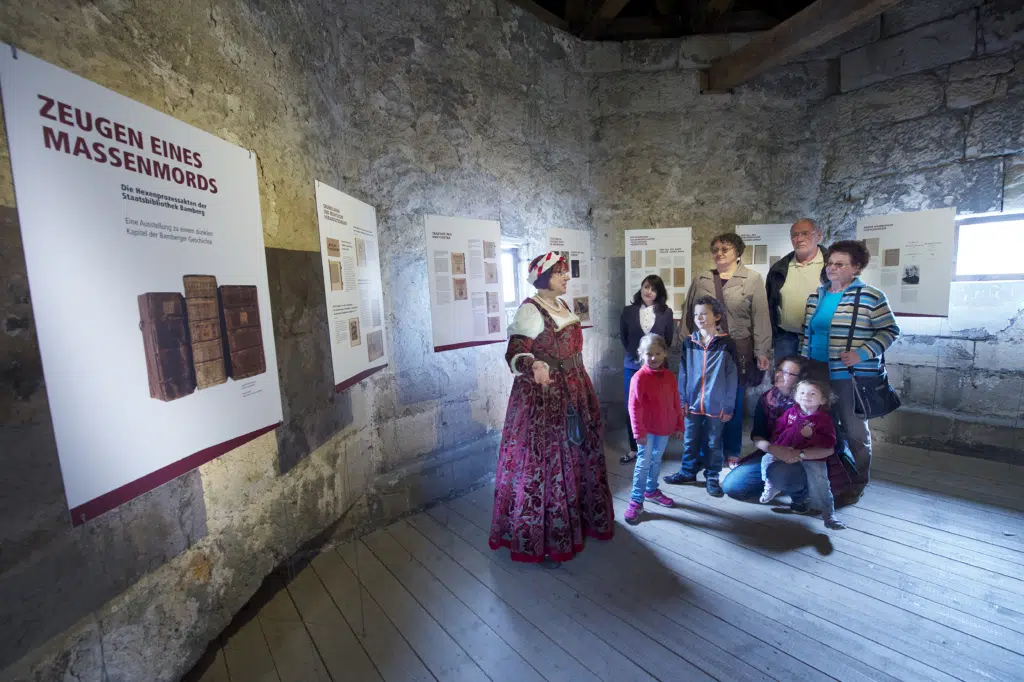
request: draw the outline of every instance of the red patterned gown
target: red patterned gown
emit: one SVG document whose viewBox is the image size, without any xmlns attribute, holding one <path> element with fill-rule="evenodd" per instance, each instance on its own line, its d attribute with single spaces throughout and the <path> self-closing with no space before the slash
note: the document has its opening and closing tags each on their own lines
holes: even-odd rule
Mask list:
<svg viewBox="0 0 1024 682">
<path fill-rule="evenodd" d="M 602 444 L 602 426 L 597 396 L 584 366 L 551 372 L 552 384 L 543 388 L 533 380 L 532 365 L 536 357 L 567 360 L 581 353 L 583 340 L 579 319 L 566 308 L 555 318 L 535 300 L 526 298 L 509 328 L 510 338 L 505 358 L 516 376 L 509 400 L 496 474 L 494 508 L 489 542 L 490 548 L 509 547 L 513 561 L 540 562 L 547 556 L 554 561 L 566 561 L 583 549 L 585 536 L 608 540 L 613 536 L 614 514 Z M 567 402 L 575 406 L 581 421 L 583 444 L 571 444 L 567 434 Z"/>
</svg>

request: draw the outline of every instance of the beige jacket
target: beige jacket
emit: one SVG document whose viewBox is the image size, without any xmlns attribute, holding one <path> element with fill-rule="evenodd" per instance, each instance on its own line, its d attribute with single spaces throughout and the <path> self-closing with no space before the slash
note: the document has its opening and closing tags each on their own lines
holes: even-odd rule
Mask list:
<svg viewBox="0 0 1024 682">
<path fill-rule="evenodd" d="M 730 337 L 738 343 L 752 340 L 754 355 L 770 357 L 772 348 L 772 333 L 766 291 L 762 276 L 740 263 L 732 277 L 723 283 L 723 292 Z M 712 270 L 707 270 L 696 274 L 689 288 L 684 315 L 685 325 L 679 325 L 680 338 L 696 330 L 693 321 L 694 300 L 705 295 L 717 298 Z"/>
</svg>

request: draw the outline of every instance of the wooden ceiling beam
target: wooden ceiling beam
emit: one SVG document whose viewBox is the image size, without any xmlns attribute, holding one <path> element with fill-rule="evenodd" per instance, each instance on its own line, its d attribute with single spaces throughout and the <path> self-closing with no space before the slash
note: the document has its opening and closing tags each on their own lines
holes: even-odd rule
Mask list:
<svg viewBox="0 0 1024 682">
<path fill-rule="evenodd" d="M 628 4 L 629 0 L 602 0 L 590 21 L 585 27 L 581 35 L 582 39 L 594 39 L 600 36 L 609 23 L 613 21 L 623 9 Z"/>
<path fill-rule="evenodd" d="M 767 32 L 759 36 L 735 52 L 714 62 L 705 74 L 706 92 L 726 92 L 770 68 L 786 63 L 795 57 L 823 44 L 899 3 L 902 0 L 818 0 L 811 5 Z"/>
<path fill-rule="evenodd" d="M 568 31 L 569 27 L 569 23 L 564 19 L 549 11 L 532 0 L 510 0 L 516 5 L 537 17 L 542 21 L 563 31 Z"/>
<path fill-rule="evenodd" d="M 693 29 L 695 33 L 703 33 L 707 32 L 718 23 L 722 16 L 730 10 L 734 4 L 735 0 L 707 0 L 694 12 L 693 25 Z"/>
</svg>

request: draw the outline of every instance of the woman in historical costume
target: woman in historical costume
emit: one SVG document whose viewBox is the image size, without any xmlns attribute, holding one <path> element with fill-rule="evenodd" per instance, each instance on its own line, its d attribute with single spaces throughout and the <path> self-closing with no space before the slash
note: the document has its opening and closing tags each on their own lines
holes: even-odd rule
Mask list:
<svg viewBox="0 0 1024 682">
<path fill-rule="evenodd" d="M 506 414 L 495 484 L 495 499 L 489 544 L 491 548 L 509 547 L 513 561 L 542 562 L 554 566 L 583 550 L 585 536 L 608 540 L 613 536 L 614 512 L 606 471 L 599 402 L 582 360 L 582 332 L 579 318 L 557 297 L 564 294 L 570 277 L 567 261 L 555 252 L 535 258 L 530 264 L 529 278 L 538 292 L 523 302 L 510 326 L 506 360 L 515 378 Z"/>
</svg>

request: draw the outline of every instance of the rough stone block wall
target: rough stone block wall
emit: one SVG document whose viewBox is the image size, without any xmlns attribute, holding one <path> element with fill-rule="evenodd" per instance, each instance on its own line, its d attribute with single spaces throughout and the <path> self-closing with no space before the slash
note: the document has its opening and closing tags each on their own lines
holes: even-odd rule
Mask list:
<svg viewBox="0 0 1024 682">
<path fill-rule="evenodd" d="M 743 223 L 788 222 L 806 214 L 817 218 L 832 239 L 853 237 L 859 216 L 953 206 L 962 214 L 1024 209 L 1024 7 L 1017 0 L 906 0 L 876 19 L 724 95 L 700 95 L 695 69 L 743 44 L 750 36 L 701 36 L 676 40 L 588 44 L 586 61 L 594 102 L 594 142 L 591 171 L 594 194 L 593 220 L 599 255 L 609 276 L 602 311 L 613 324 L 622 307 L 623 229 L 642 227 L 694 227 L 694 270 L 712 266 L 705 246 L 712 235 Z M 949 320 L 901 319 L 905 335 L 889 355 L 892 376 L 908 405 L 897 415 L 873 425 L 881 439 L 1020 463 L 1024 361 L 1019 329 L 1024 297 L 1020 284 L 958 283 L 953 287 Z M 614 338 L 600 356 L 602 399 L 611 424 L 622 424 L 621 348 Z"/>
<path fill-rule="evenodd" d="M 503 233 L 539 250 L 549 226 L 589 229 L 587 90 L 579 75 L 584 54 L 578 42 L 499 0 L 265 2 L 261 0 L 162 1 L 73 3 L 45 0 L 32 3 L 0 3 L 1 40 L 255 152 L 285 421 L 281 428 L 83 526 L 72 529 L 66 509 L 35 334 L 6 142 L 0 133 L 0 446 L 8 474 L 0 508 L 0 678 L 7 680 L 177 680 L 277 565 L 311 541 L 326 541 L 472 486 L 493 473 L 497 439 L 511 382 L 501 344 L 434 355 L 431 345 L 422 215 L 432 213 L 501 220 Z M 317 178 L 377 207 L 391 366 L 343 394 L 333 393 L 314 197 Z"/>
<path fill-rule="evenodd" d="M 715 234 L 733 230 L 736 224 L 755 222 L 783 222 L 811 212 L 823 164 L 821 147 L 809 123 L 814 105 L 823 103 L 836 86 L 835 69 L 826 61 L 808 61 L 779 67 L 728 94 L 702 95 L 699 90 L 699 69 L 743 45 L 750 36 L 725 35 L 654 41 L 587 44 L 586 67 L 591 94 L 594 135 L 590 174 L 594 192 L 593 225 L 597 247 L 600 299 L 598 329 L 603 332 L 596 379 L 608 423 L 614 427 L 625 424 L 622 381 L 623 352 L 618 337 L 618 320 L 624 303 L 624 230 L 651 227 L 692 227 L 694 242 L 692 271 L 712 267 L 708 241 Z M 873 33 L 853 37 L 859 40 L 874 38 Z"/>
<path fill-rule="evenodd" d="M 1024 6 L 1013 0 L 909 0 L 882 14 L 880 39 L 839 56 L 841 93 L 829 99 L 815 114 L 826 160 L 815 211 L 833 237 L 853 237 L 858 216 L 956 206 L 960 215 L 1024 208 L 1020 153 L 1024 150 Z M 1024 352 L 1021 344 L 1024 283 L 957 282 L 952 287 L 949 319 L 901 318 L 903 336 L 888 354 L 891 377 L 907 406 L 887 419 L 872 423 L 876 435 L 884 440 L 1016 463 L 1024 461 L 1020 441 L 1024 420 Z"/>
</svg>

